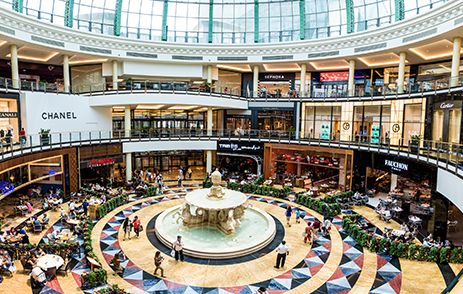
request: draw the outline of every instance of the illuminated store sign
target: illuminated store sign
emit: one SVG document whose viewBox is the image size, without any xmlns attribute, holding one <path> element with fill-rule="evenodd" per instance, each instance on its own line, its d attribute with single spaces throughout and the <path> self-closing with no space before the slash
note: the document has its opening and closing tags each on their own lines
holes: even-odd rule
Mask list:
<svg viewBox="0 0 463 294">
<path fill-rule="evenodd" d="M 384 164 L 384 165 L 388 167 L 393 171 L 401 172 L 408 171 L 408 164 L 403 163 L 391 160 L 385 159 Z"/>
<path fill-rule="evenodd" d="M 18 113 L 16 112 L 0 112 L 0 118 L 18 118 Z"/>
<path fill-rule="evenodd" d="M 251 142 L 243 142 L 235 141 L 237 142 L 223 141 L 219 141 L 217 146 L 218 146 L 217 150 L 223 152 L 239 153 L 250 154 L 259 154 L 263 152 L 263 144 Z"/>
<path fill-rule="evenodd" d="M 115 163 L 115 160 L 112 158 L 104 158 L 100 159 L 94 159 L 90 160 L 89 164 L 87 165 L 90 167 L 97 167 L 102 166 L 111 165 Z"/>
</svg>

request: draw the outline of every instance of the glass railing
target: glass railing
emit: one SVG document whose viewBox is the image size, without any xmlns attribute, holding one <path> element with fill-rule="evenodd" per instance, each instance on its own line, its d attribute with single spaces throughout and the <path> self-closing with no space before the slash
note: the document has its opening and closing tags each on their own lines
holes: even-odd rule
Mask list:
<svg viewBox="0 0 463 294">
<path fill-rule="evenodd" d="M 316 100 L 345 98 L 349 97 L 349 93 L 345 88 L 329 89 L 319 88 L 320 85 L 315 86 L 309 91 L 302 92 L 295 90 L 284 92 L 279 91 L 274 93 L 261 90 L 257 92 L 248 91 L 242 92 L 241 87 L 230 88 L 225 86 L 207 85 L 184 81 L 165 81 L 143 80 L 126 80 L 128 81 L 118 82 L 117 86 L 111 82 L 80 85 L 75 85 L 69 88 L 69 93 L 87 95 L 104 95 L 114 93 L 172 93 L 194 95 L 212 95 L 240 99 L 256 99 L 273 101 L 298 99 L 297 100 Z M 371 97 L 369 98 L 377 97 L 381 98 L 390 96 L 418 94 L 431 94 L 437 91 L 450 89 L 463 86 L 463 75 L 460 78 L 454 77 L 430 79 L 423 81 L 418 81 L 404 85 L 404 90 L 400 93 L 396 84 L 376 85 L 366 88 L 356 86 L 352 97 L 356 98 Z M 24 80 L 14 81 L 8 78 L 0 78 L 0 88 L 11 89 L 18 89 L 26 91 L 34 91 L 58 93 L 66 93 L 63 82 L 50 83 Z"/>
<path fill-rule="evenodd" d="M 455 173 L 463 175 L 463 145 L 451 143 L 419 139 L 410 140 L 406 138 L 405 139 L 359 136 L 352 136 L 344 138 L 335 137 L 327 139 L 313 138 L 300 138 L 296 132 L 277 130 L 232 130 L 180 129 L 142 129 L 138 130 L 91 131 L 83 132 L 47 133 L 29 135 L 22 138 L 21 142 L 10 144 L 0 144 L 0 159 L 6 159 L 23 155 L 23 154 L 56 148 L 60 148 L 93 144 L 112 143 L 118 143 L 130 141 L 175 140 L 227 140 L 252 141 L 317 145 L 321 146 L 383 152 L 409 157 L 437 165 Z"/>
</svg>

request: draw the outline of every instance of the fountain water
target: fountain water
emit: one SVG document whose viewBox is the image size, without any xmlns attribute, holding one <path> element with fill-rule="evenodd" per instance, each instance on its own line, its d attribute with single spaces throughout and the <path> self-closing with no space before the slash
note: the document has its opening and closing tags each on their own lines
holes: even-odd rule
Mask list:
<svg viewBox="0 0 463 294">
<path fill-rule="evenodd" d="M 166 245 L 171 246 L 177 235 L 182 235 L 185 246 L 183 251 L 191 256 L 220 259 L 240 256 L 257 251 L 268 245 L 274 237 L 276 232 L 275 221 L 267 213 L 249 205 L 245 194 L 237 191 L 228 190 L 221 187 L 221 175 L 219 171 L 215 171 L 211 176 L 213 186 L 209 189 L 199 189 L 188 193 L 185 198 L 185 203 L 167 210 L 160 214 L 155 224 L 157 238 Z"/>
</svg>

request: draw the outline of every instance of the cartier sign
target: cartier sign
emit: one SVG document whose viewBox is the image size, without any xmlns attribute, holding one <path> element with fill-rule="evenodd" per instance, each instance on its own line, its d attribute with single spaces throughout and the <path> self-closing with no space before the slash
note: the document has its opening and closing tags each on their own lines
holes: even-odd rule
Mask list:
<svg viewBox="0 0 463 294">
<path fill-rule="evenodd" d="M 462 104 L 463 103 L 459 100 L 455 100 L 457 101 L 446 101 L 438 103 L 435 104 L 435 108 L 446 110 L 446 109 L 450 109 L 461 108 Z"/>
<path fill-rule="evenodd" d="M 16 112 L 0 112 L 0 118 L 18 118 L 18 113 Z"/>
</svg>

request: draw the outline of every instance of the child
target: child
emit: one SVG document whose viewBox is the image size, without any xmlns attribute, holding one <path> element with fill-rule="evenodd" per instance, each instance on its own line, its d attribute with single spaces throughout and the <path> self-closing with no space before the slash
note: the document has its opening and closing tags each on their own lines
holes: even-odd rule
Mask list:
<svg viewBox="0 0 463 294">
<path fill-rule="evenodd" d="M 300 222 L 301 217 L 302 213 L 300 209 L 298 208 L 296 208 L 296 223 L 299 224 Z"/>
</svg>

